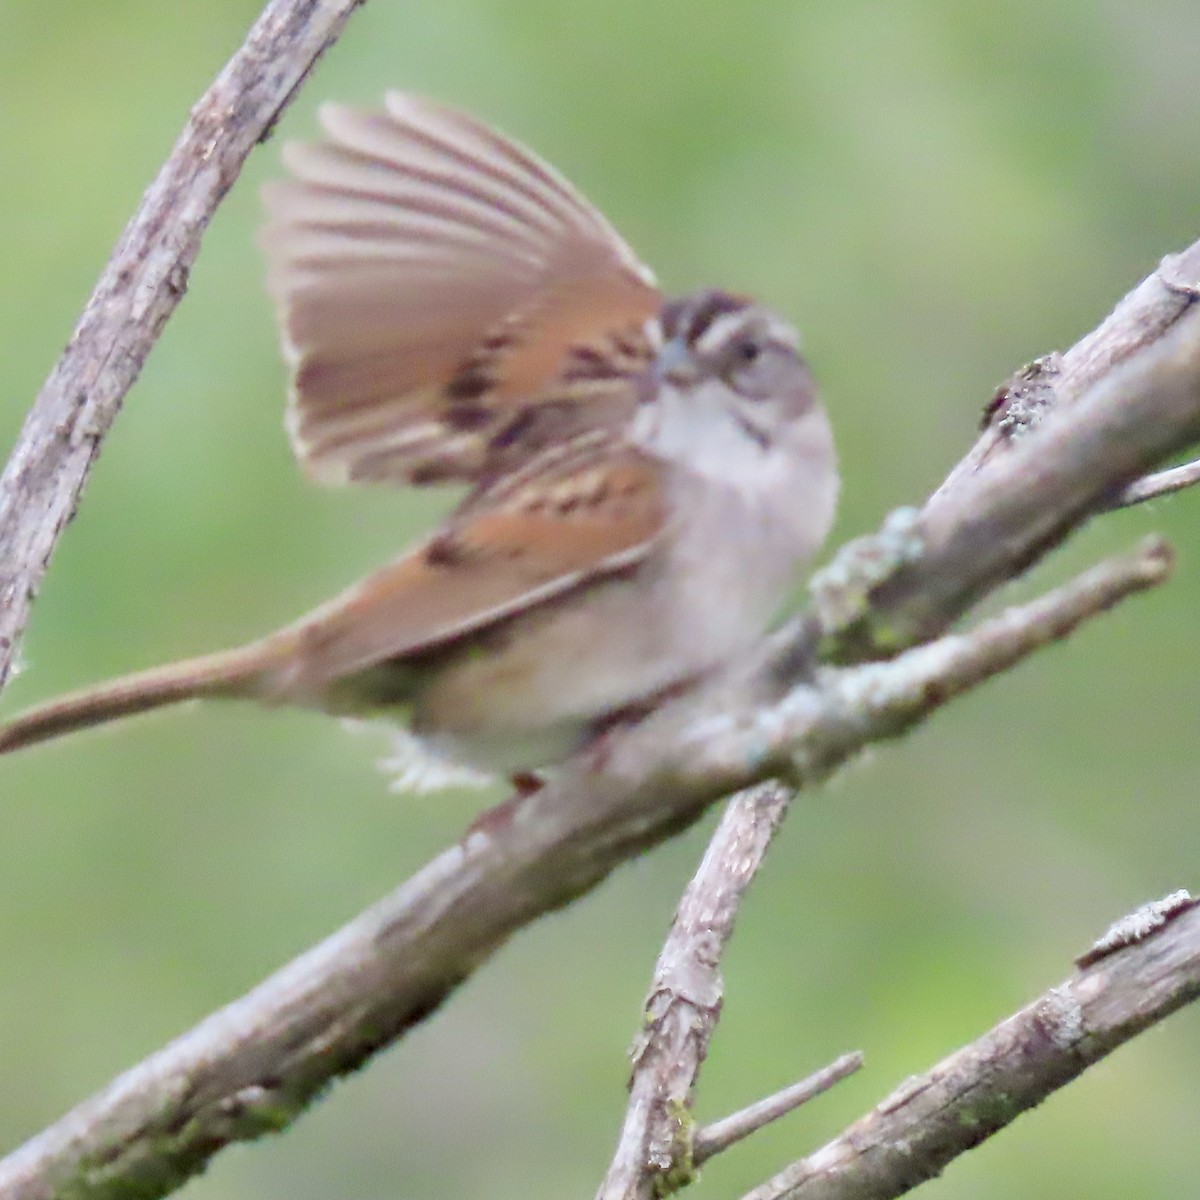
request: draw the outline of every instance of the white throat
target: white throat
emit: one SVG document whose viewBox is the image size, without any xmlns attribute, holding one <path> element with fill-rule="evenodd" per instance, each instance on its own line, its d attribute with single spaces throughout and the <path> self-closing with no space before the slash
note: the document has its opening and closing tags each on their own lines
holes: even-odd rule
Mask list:
<svg viewBox="0 0 1200 1200">
<path fill-rule="evenodd" d="M 775 547 L 779 560 L 794 563 L 808 559 L 824 540 L 832 521 L 838 490 L 832 435 L 824 410 L 817 404 L 792 421 L 765 421 L 746 428 L 757 414 L 737 407 L 741 403 L 720 380 L 712 380 L 686 390 L 664 385 L 654 403 L 643 405 L 634 422 L 633 439 L 678 469 L 682 485 L 702 483 L 706 503 L 713 503 L 713 519 L 733 519 L 733 513 L 721 514 L 721 505 L 737 507 L 762 539 Z"/>
<path fill-rule="evenodd" d="M 747 493 L 757 492 L 765 486 L 764 473 L 770 473 L 777 455 L 774 440 L 754 436 L 744 427 L 735 414 L 728 391 L 723 384 L 715 381 L 684 390 L 664 384 L 653 403 L 643 405 L 636 416 L 632 432 L 633 440 L 653 454 L 691 473 Z"/>
</svg>

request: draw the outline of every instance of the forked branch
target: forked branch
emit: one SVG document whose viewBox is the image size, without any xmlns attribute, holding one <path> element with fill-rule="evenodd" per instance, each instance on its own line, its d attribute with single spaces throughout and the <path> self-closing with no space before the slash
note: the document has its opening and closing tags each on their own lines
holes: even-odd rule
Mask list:
<svg viewBox="0 0 1200 1200">
<path fill-rule="evenodd" d="M 700 1160 L 715 1151 L 698 1147 L 691 1111 L 695 1085 L 715 1029 L 723 997 L 720 960 L 743 899 L 785 814 L 790 794 L 778 785 L 765 785 L 733 798 L 682 901 L 659 961 L 647 1001 L 645 1023 L 634 1050 L 629 1103 L 616 1154 L 596 1200 L 649 1200 L 689 1183 Z M 1171 571 L 1171 556 L 1164 542 L 1151 538 L 1132 555 L 1104 562 L 1070 583 L 1029 604 L 1014 607 L 963 635 L 950 635 L 882 664 L 828 672 L 839 684 L 830 683 L 824 692 L 827 704 L 841 683 L 848 688 L 843 715 L 851 727 L 865 720 L 873 726 L 875 738 L 900 733 L 930 699 L 939 704 L 1059 637 L 1128 596 L 1163 581 Z M 776 711 L 779 726 L 771 732 L 787 745 L 800 745 L 789 718 Z M 796 703 L 799 688 L 776 709 Z M 781 1105 L 771 1116 L 783 1116 L 790 1108 Z"/>
</svg>

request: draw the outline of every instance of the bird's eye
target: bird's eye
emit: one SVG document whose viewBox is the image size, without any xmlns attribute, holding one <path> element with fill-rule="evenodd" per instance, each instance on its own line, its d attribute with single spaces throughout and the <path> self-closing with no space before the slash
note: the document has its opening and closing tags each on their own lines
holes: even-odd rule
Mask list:
<svg viewBox="0 0 1200 1200">
<path fill-rule="evenodd" d="M 760 336 L 746 335 L 727 345 L 721 373 L 728 384 L 737 392 L 750 399 L 765 399 L 775 393 L 783 382 L 793 357 L 787 349 Z"/>
</svg>

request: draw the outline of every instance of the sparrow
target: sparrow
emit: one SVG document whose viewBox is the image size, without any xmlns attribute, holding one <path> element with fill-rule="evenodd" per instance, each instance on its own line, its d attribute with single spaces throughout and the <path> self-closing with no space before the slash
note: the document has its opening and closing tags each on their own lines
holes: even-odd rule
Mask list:
<svg viewBox="0 0 1200 1200">
<path fill-rule="evenodd" d="M 42 705 L 0 726 L 0 754 L 88 726 L 196 698 L 248 699 L 348 716 L 403 720 L 431 754 L 484 770 L 518 776 L 569 757 L 627 714 L 637 714 L 744 654 L 766 630 L 802 565 L 819 550 L 833 519 L 839 479 L 830 425 L 791 324 L 747 297 L 711 289 L 668 300 L 621 236 L 566 180 L 527 149 L 460 111 L 394 92 L 377 111 L 330 105 L 321 109 L 322 139 L 283 148 L 290 177 L 266 186 L 263 242 L 290 383 L 286 427 L 301 467 L 319 483 L 466 484 L 466 498 L 430 535 L 395 560 L 293 623 L 250 644 L 136 673 Z"/>
</svg>

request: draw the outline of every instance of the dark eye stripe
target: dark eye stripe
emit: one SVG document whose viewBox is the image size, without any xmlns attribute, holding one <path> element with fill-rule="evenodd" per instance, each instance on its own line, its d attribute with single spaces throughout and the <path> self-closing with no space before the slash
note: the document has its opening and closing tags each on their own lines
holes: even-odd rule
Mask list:
<svg viewBox="0 0 1200 1200">
<path fill-rule="evenodd" d="M 664 338 L 668 341 L 681 336 L 690 345 L 694 345 L 704 334 L 717 318 L 725 314 L 739 312 L 749 307 L 750 303 L 747 299 L 720 290 L 712 289 L 667 302 L 664 306 L 660 317 Z"/>
</svg>

